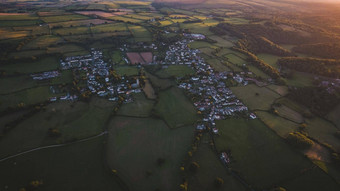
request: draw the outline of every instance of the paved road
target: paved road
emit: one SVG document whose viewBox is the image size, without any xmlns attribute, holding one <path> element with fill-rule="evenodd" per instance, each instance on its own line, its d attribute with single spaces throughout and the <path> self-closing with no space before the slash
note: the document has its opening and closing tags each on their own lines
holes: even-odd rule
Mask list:
<svg viewBox="0 0 340 191">
<path fill-rule="evenodd" d="M 2 162 L 12 158 L 26 154 L 32 152 L 45 149 L 66 146 L 73 144 L 82 142 L 86 141 L 91 140 L 104 135 L 108 133 L 109 132 L 105 131 L 97 135 L 91 137 L 76 141 L 68 143 L 52 145 L 40 147 L 36 148 L 13 155 L 0 159 L 0 162 Z"/>
</svg>

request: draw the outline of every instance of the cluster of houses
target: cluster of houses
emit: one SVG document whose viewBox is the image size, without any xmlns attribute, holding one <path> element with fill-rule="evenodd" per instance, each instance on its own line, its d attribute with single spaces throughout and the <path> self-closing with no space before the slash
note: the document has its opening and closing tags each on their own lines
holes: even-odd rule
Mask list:
<svg viewBox="0 0 340 191">
<path fill-rule="evenodd" d="M 202 40 L 206 38 L 205 35 L 199 34 L 192 34 L 184 33 L 183 36 L 189 39 L 198 40 Z"/>
<path fill-rule="evenodd" d="M 91 54 L 87 55 L 81 56 L 68 57 L 60 62 L 62 70 L 67 70 L 71 69 L 80 71 L 86 74 L 86 88 L 82 88 L 79 93 L 82 93 L 89 90 L 92 94 L 96 94 L 101 97 L 107 97 L 111 101 L 118 101 L 119 94 L 125 98 L 126 103 L 133 101 L 130 93 L 136 93 L 141 92 L 138 79 L 134 81 L 130 79 L 126 79 L 122 76 L 120 79 L 114 78 L 111 72 L 112 70 L 112 66 L 104 61 L 102 52 L 91 48 Z M 75 95 L 70 95 L 68 94 L 59 98 L 61 100 L 70 100 L 75 101 L 78 97 Z M 52 101 L 57 101 L 58 98 L 54 97 L 49 99 Z"/>
<path fill-rule="evenodd" d="M 215 120 L 221 120 L 227 118 L 225 117 L 236 115 L 240 113 L 246 113 L 252 120 L 257 117 L 253 114 L 248 112 L 248 108 L 239 100 L 235 96 L 225 83 L 228 78 L 228 72 L 215 72 L 211 66 L 205 63 L 204 59 L 198 56 L 199 50 L 191 49 L 188 47 L 188 43 L 192 41 L 186 39 L 172 45 L 166 54 L 167 56 L 165 61 L 170 64 L 184 64 L 191 65 L 196 72 L 196 75 L 187 80 L 183 80 L 179 85 L 180 88 L 185 89 L 199 99 L 194 104 L 199 113 L 203 114 L 203 120 L 202 124 L 198 124 L 197 129 L 202 130 L 208 127 L 210 127 L 214 133 L 218 134 L 218 130 L 215 123 Z M 233 77 L 243 83 L 244 81 L 243 77 L 237 75 Z"/>
<path fill-rule="evenodd" d="M 172 45 L 169 46 L 169 50 L 166 53 L 166 55 L 164 61 L 163 60 L 162 64 L 177 64 L 184 65 L 182 64 L 188 65 L 192 65 L 192 63 L 196 63 L 200 61 L 199 60 L 198 53 L 200 53 L 200 51 L 196 49 L 192 49 L 188 48 L 188 43 L 192 42 L 190 41 L 192 40 L 183 39 L 185 40 L 179 41 L 177 42 Z"/>
</svg>

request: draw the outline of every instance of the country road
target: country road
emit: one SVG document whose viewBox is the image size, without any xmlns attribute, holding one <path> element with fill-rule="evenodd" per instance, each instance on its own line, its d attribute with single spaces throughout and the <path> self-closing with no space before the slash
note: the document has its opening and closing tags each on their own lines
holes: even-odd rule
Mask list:
<svg viewBox="0 0 340 191">
<path fill-rule="evenodd" d="M 104 135 L 108 133 L 109 132 L 105 131 L 97 135 L 91 137 L 76 141 L 68 143 L 60 144 L 45 146 L 40 147 L 29 150 L 19 153 L 0 159 L 0 162 L 2 162 L 15 157 L 19 156 L 36 151 L 50 148 L 54 148 L 58 147 L 67 146 L 73 144 L 82 142 L 94 139 Z"/>
</svg>

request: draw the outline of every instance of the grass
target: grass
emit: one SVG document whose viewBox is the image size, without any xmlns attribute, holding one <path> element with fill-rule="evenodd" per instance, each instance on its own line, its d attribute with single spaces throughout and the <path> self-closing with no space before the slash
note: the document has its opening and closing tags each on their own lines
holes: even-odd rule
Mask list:
<svg viewBox="0 0 340 191">
<path fill-rule="evenodd" d="M 180 89 L 173 87 L 169 89 L 159 93 L 159 100 L 155 107 L 155 113 L 165 120 L 168 125 L 172 128 L 180 127 L 183 126 L 192 125 L 198 120 L 198 116 L 197 115 L 194 107 L 188 99 Z"/>
<path fill-rule="evenodd" d="M 264 61 L 266 63 L 276 68 L 280 68 L 279 67 L 277 64 L 277 60 L 281 57 L 274 55 L 270 54 L 266 54 L 265 53 L 261 54 L 258 54 L 257 57 Z"/>
<path fill-rule="evenodd" d="M 62 71 L 59 77 L 55 78 L 54 77 L 51 81 L 52 84 L 67 84 L 72 83 L 73 79 L 73 77 L 72 70 L 66 70 Z"/>
<path fill-rule="evenodd" d="M 217 71 L 220 72 L 229 71 L 231 70 L 227 67 L 228 66 L 222 63 L 221 62 L 219 59 L 215 58 L 208 58 L 210 59 L 206 59 L 206 62 L 213 68 Z"/>
<path fill-rule="evenodd" d="M 157 98 L 157 94 L 156 96 L 155 91 L 150 82 L 150 80 L 146 80 L 145 84 L 143 88 L 143 90 L 145 94 L 148 99 L 155 99 Z"/>
<path fill-rule="evenodd" d="M 63 44 L 65 45 L 61 45 L 56 47 L 51 47 L 47 49 L 47 53 L 59 53 L 64 54 L 70 52 L 76 52 L 87 51 L 84 48 L 75 44 Z"/>
<path fill-rule="evenodd" d="M 314 118 L 306 120 L 307 128 L 306 128 L 309 135 L 310 136 L 315 139 L 322 143 L 330 145 L 338 152 L 340 152 L 340 143 L 338 138 L 333 135 L 340 130 L 337 128 L 331 123 L 323 119 L 318 117 L 314 117 Z"/>
<path fill-rule="evenodd" d="M 77 103 L 63 102 L 59 102 L 48 105 L 46 110 L 40 112 L 25 120 L 10 131 L 0 140 L 0 150 L 1 151 L 0 158 L 23 151 L 29 150 L 37 147 L 77 140 L 93 136 L 101 133 L 104 129 L 107 121 L 110 116 L 114 103 L 98 98 L 93 98 L 90 103 L 76 102 Z M 48 128 L 56 128 L 60 131 L 61 136 L 57 138 L 52 138 L 48 136 Z"/>
<path fill-rule="evenodd" d="M 230 175 L 221 162 L 216 154 L 208 143 L 209 139 L 207 134 L 205 134 L 202 139 L 202 143 L 199 146 L 197 150 L 193 155 L 192 160 L 198 163 L 200 167 L 196 173 L 189 178 L 189 190 L 194 191 L 212 190 L 210 191 L 219 190 L 235 190 L 239 191 L 246 190 L 240 182 Z M 217 177 L 223 178 L 224 183 L 221 188 L 216 188 L 214 182 Z"/>
<path fill-rule="evenodd" d="M 3 21 L 10 21 L 15 22 L 19 20 L 35 20 L 40 19 L 36 16 L 27 14 L 25 14 L 9 15 L 11 14 L 7 15 L 0 15 L 0 19 L 1 23 Z"/>
<path fill-rule="evenodd" d="M 305 73 L 294 71 L 293 76 L 290 78 L 284 79 L 287 85 L 290 86 L 301 87 L 310 86 L 314 86 L 313 83 L 313 75 Z"/>
<path fill-rule="evenodd" d="M 43 49 L 52 45 L 59 44 L 57 43 L 63 42 L 63 39 L 59 37 L 52 35 L 43 35 L 45 36 L 40 36 L 30 42 L 23 47 L 23 49 L 34 49 L 38 48 L 39 49 Z"/>
<path fill-rule="evenodd" d="M 284 117 L 282 118 L 288 119 L 296 123 L 303 123 L 304 121 L 304 119 L 302 115 L 294 110 L 284 105 L 282 105 L 278 107 L 274 107 L 277 111 L 279 116 Z"/>
<path fill-rule="evenodd" d="M 295 123 L 285 119 L 281 117 L 268 112 L 258 111 L 257 110 L 256 114 L 265 124 L 276 132 L 279 136 L 283 137 L 287 137 L 289 133 L 297 131 L 299 125 Z"/>
<path fill-rule="evenodd" d="M 193 139 L 193 127 L 185 127 L 171 130 L 160 120 L 148 118 L 115 117 L 110 124 L 107 151 L 107 159 L 111 168 L 117 170 L 117 174 L 126 182 L 130 190 L 156 190 L 157 188 L 163 190 L 176 190 L 181 182 L 180 173 L 180 169 L 181 163 L 187 152 Z M 165 158 L 164 164 L 160 166 L 156 163 L 158 158 Z"/>
<path fill-rule="evenodd" d="M 300 176 L 288 182 L 283 184 L 282 186 L 288 190 L 303 190 L 314 191 L 325 190 L 334 191 L 339 190 L 339 186 L 334 180 L 330 179 L 330 177 L 319 168 L 315 168 Z"/>
<path fill-rule="evenodd" d="M 90 34 L 90 32 L 89 27 L 83 26 L 81 27 L 77 27 L 63 28 L 55 29 L 51 32 L 54 34 L 65 36 L 66 35 L 73 35 L 86 34 Z"/>
<path fill-rule="evenodd" d="M 43 184 L 40 188 L 53 191 L 64 190 L 64 191 L 81 190 L 115 190 L 119 191 L 122 190 L 116 182 L 114 178 L 102 163 L 104 162 L 103 155 L 104 149 L 103 138 L 98 138 L 93 140 L 85 142 L 73 144 L 69 146 L 42 150 L 23 155 L 0 163 L 1 172 L 0 173 L 1 180 L 0 187 L 4 188 L 6 185 L 11 190 L 18 190 L 23 187 L 29 185 L 30 182 L 34 180 L 42 180 Z"/>
<path fill-rule="evenodd" d="M 234 54 L 228 54 L 224 57 L 226 57 L 228 61 L 238 66 L 241 66 L 248 63 L 245 61 L 245 60 Z"/>
<path fill-rule="evenodd" d="M 132 25 L 128 25 L 128 27 L 135 39 L 135 41 L 143 41 L 148 42 L 152 40 L 152 37 L 150 33 L 145 27 L 141 26 Z"/>
<path fill-rule="evenodd" d="M 255 110 L 257 109 L 262 110 L 269 110 L 271 107 L 271 105 L 275 100 L 276 99 L 280 97 L 281 96 L 264 87 L 259 87 L 253 84 L 249 84 L 251 85 L 236 87 L 231 87 L 232 92 L 247 105 L 250 109 Z M 255 94 L 258 93 L 258 95 Z"/>
<path fill-rule="evenodd" d="M 113 51 L 113 53 L 111 55 L 112 60 L 115 64 L 119 64 L 122 63 L 122 52 L 118 50 L 117 51 Z"/>
<path fill-rule="evenodd" d="M 26 105 L 28 105 L 40 103 L 48 100 L 48 98 L 54 96 L 50 91 L 48 86 L 40 86 L 42 87 L 38 87 L 17 92 L 13 94 L 5 95 L 0 95 L 0 101 L 1 99 L 0 106 L 0 111 L 2 111 L 8 108 L 9 107 L 16 107 L 18 104 L 23 103 Z"/>
<path fill-rule="evenodd" d="M 93 33 L 99 33 L 110 32 L 127 31 L 127 28 L 125 23 L 114 23 L 112 24 L 97 25 L 93 27 L 91 27 L 92 34 Z"/>
<path fill-rule="evenodd" d="M 129 76 L 133 76 L 138 75 L 138 71 L 137 67 L 131 66 L 117 66 L 119 67 L 114 67 L 115 71 L 116 69 L 117 74 L 121 75 L 121 76 L 125 75 Z"/>
<path fill-rule="evenodd" d="M 58 22 L 68 21 L 79 20 L 90 19 L 87 17 L 82 15 L 78 15 L 74 14 L 76 15 L 63 15 L 55 16 L 41 17 L 42 20 L 47 23 Z"/>
<path fill-rule="evenodd" d="M 42 21 L 40 20 L 19 20 L 15 21 L 7 20 L 1 20 L 0 25 L 0 27 L 10 27 L 27 26 L 38 25 L 42 23 Z"/>
<path fill-rule="evenodd" d="M 287 95 L 289 92 L 287 91 L 289 91 L 287 86 L 283 86 L 271 84 L 272 85 L 265 86 L 268 88 L 274 91 L 280 95 L 283 96 Z"/>
<path fill-rule="evenodd" d="M 5 94 L 14 92 L 19 91 L 24 89 L 33 87 L 38 85 L 37 82 L 32 79 L 32 77 L 24 75 L 25 76 L 21 76 L 2 78 L 0 80 L 0 85 L 1 83 L 0 90 L 0 94 Z"/>
<path fill-rule="evenodd" d="M 151 112 L 152 108 L 153 110 L 154 101 L 153 101 L 146 99 L 143 93 L 139 93 L 137 94 L 133 94 L 133 100 L 135 100 L 131 103 L 123 104 L 125 105 L 121 106 L 117 114 L 120 115 L 135 117 L 146 117 L 150 116 Z"/>
<path fill-rule="evenodd" d="M 1 30 L 0 33 L 0 40 L 6 39 L 19 38 L 25 37 L 30 35 L 30 31 L 9 31 Z"/>
<path fill-rule="evenodd" d="M 112 16 L 114 17 L 109 17 L 109 19 L 117 21 L 120 21 L 128 23 L 139 23 L 143 22 L 143 20 L 132 18 L 121 16 Z"/>
<path fill-rule="evenodd" d="M 231 119 L 216 122 L 220 132 L 220 136 L 216 140 L 216 145 L 219 152 L 230 148 L 232 155 L 231 169 L 232 168 L 240 173 L 248 182 L 256 188 L 262 189 L 277 185 L 296 176 L 301 177 L 304 170 L 312 168 L 314 165 L 304 157 L 290 148 L 283 140 L 269 129 L 261 122 L 258 120 Z M 322 177 L 326 181 L 333 181 L 328 177 Z M 310 184 L 315 184 L 311 181 L 315 179 L 309 179 Z M 292 188 L 289 190 L 300 190 Z M 334 185 L 326 185 L 331 187 Z M 324 172 L 318 172 L 321 174 Z"/>
<path fill-rule="evenodd" d="M 279 99 L 275 102 L 283 105 L 284 105 L 297 112 L 303 115 L 303 114 L 307 113 L 305 114 L 311 114 L 311 113 L 308 109 L 308 108 L 298 103 L 297 103 L 294 101 L 285 97 Z"/>
<path fill-rule="evenodd" d="M 191 43 L 187 45 L 192 49 L 208 48 L 207 47 L 213 48 L 214 46 L 210 43 L 203 41 L 193 41 L 195 42 L 191 42 Z"/>
<path fill-rule="evenodd" d="M 340 128 L 340 120 L 339 116 L 340 110 L 340 104 L 337 106 L 328 114 L 327 115 L 326 117 L 330 120 L 339 128 Z"/>
<path fill-rule="evenodd" d="M 155 87 L 157 89 L 165 89 L 170 87 L 176 84 L 173 83 L 173 82 L 167 79 L 161 79 L 156 76 L 149 73 L 146 73 L 146 74 L 150 81 L 153 87 Z"/>
<path fill-rule="evenodd" d="M 187 29 L 191 31 L 193 33 L 198 33 L 206 35 L 213 35 L 213 33 L 209 30 L 209 26 L 202 23 L 180 23 L 180 28 L 183 29 Z"/>
<path fill-rule="evenodd" d="M 178 77 L 183 77 L 187 75 L 191 75 L 194 74 L 194 70 L 190 67 L 186 65 L 171 65 L 167 67 L 169 68 L 165 68 L 159 71 L 155 74 L 161 78 Z"/>
</svg>

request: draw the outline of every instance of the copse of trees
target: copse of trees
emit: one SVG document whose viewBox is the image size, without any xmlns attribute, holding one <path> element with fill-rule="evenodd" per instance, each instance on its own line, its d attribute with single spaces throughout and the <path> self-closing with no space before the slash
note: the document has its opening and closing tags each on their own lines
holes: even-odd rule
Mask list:
<svg viewBox="0 0 340 191">
<path fill-rule="evenodd" d="M 294 133 L 289 133 L 288 137 L 286 139 L 289 143 L 296 147 L 301 149 L 305 149 L 311 147 L 315 143 L 310 139 L 304 134 L 300 132 L 292 132 Z"/>
<path fill-rule="evenodd" d="M 340 49 L 340 44 L 334 43 L 317 43 L 315 44 L 307 44 L 299 45 L 295 47 L 292 49 L 294 52 L 311 55 L 318 57 L 327 59 L 329 58 L 336 59 L 340 59 L 340 53 L 339 55 Z"/>
<path fill-rule="evenodd" d="M 248 56 L 248 58 L 247 58 L 249 62 L 257 67 L 274 79 L 280 79 L 280 74 L 278 70 L 270 65 L 267 64 L 260 59 L 254 54 L 248 51 L 237 47 L 233 47 L 233 49 L 242 53 Z"/>
<path fill-rule="evenodd" d="M 335 78 L 340 78 L 340 62 L 339 60 L 329 59 L 307 58 L 295 57 L 286 57 L 284 58 L 280 58 L 277 63 L 282 67 L 284 67 L 298 71 L 305 72 L 318 75 Z"/>
<path fill-rule="evenodd" d="M 315 114 L 321 116 L 323 116 L 327 114 L 336 106 L 340 103 L 340 99 L 339 95 L 335 94 L 330 94 L 327 90 L 327 89 L 320 87 L 302 87 L 300 88 L 292 88 L 287 96 L 289 98 L 309 108 L 310 111 Z"/>
</svg>

